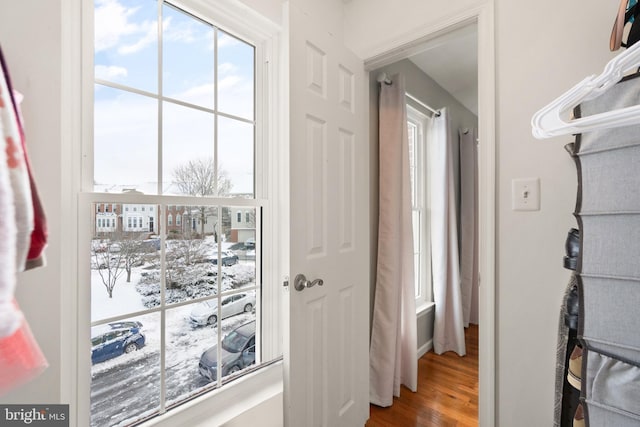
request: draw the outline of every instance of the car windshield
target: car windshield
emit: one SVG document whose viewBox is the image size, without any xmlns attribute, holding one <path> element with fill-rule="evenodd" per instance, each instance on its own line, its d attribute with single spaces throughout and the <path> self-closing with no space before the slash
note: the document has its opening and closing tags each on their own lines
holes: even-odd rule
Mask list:
<svg viewBox="0 0 640 427">
<path fill-rule="evenodd" d="M 222 339 L 222 347 L 226 350 L 233 353 L 237 353 L 241 351 L 244 347 L 247 341 L 248 341 L 248 337 L 242 335 L 235 331 L 232 331 Z"/>
</svg>

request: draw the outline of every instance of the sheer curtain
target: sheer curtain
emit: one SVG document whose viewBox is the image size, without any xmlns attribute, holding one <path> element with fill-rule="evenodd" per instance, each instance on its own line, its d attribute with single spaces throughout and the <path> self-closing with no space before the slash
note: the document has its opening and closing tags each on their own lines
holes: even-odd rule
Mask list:
<svg viewBox="0 0 640 427">
<path fill-rule="evenodd" d="M 381 83 L 379 109 L 379 226 L 377 270 L 370 354 L 370 402 L 380 406 L 392 406 L 394 396 L 399 396 L 401 383 L 414 392 L 417 388 L 417 346 L 413 254 L 413 246 L 409 160 L 404 82 L 400 75 L 392 76 L 392 84 Z"/>
<path fill-rule="evenodd" d="M 464 331 L 458 246 L 455 187 L 453 176 L 452 136 L 449 121 L 449 114 L 446 108 L 441 110 L 439 116 L 433 116 L 428 133 L 430 160 L 429 159 L 431 218 L 431 241 L 433 288 L 435 308 L 434 335 L 434 353 L 441 354 L 447 351 L 454 351 L 462 356 L 466 354 Z"/>
</svg>

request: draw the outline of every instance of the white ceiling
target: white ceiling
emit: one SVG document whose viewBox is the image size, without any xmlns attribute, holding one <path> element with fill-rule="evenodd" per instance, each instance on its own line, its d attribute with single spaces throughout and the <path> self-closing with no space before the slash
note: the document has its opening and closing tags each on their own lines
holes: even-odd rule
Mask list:
<svg viewBox="0 0 640 427">
<path fill-rule="evenodd" d="M 448 33 L 424 44 L 422 51 L 408 58 L 468 109 L 477 116 L 478 112 L 478 98 L 477 75 L 478 71 L 477 38 L 477 24 L 472 24 Z"/>
</svg>

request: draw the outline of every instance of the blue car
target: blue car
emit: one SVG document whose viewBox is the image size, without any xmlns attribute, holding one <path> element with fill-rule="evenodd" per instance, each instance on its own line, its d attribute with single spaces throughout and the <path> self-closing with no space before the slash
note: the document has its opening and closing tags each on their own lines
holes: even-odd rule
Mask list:
<svg viewBox="0 0 640 427">
<path fill-rule="evenodd" d="M 142 348 L 145 344 L 145 336 L 141 331 L 142 323 L 135 321 L 123 321 L 121 322 L 115 322 L 104 325 L 100 325 L 92 328 L 92 357 L 91 355 L 92 364 L 98 363 Z"/>
</svg>

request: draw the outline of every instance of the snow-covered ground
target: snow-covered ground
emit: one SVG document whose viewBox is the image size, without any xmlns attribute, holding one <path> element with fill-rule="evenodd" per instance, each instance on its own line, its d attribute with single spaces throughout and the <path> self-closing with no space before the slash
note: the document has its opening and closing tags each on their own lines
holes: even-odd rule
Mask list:
<svg viewBox="0 0 640 427">
<path fill-rule="evenodd" d="M 98 427 L 119 425 L 126 426 L 144 413 L 152 413 L 158 408 L 160 392 L 161 314 L 157 312 L 124 319 L 140 321 L 146 338 L 145 346 L 137 351 L 119 356 L 92 366 L 91 407 L 91 425 Z M 213 326 L 197 327 L 189 321 L 189 314 L 195 304 L 188 304 L 166 310 L 165 361 L 167 404 L 183 400 L 211 385 L 198 373 L 198 362 L 203 351 L 217 343 L 217 328 Z M 113 298 L 109 297 L 98 271 L 91 270 L 91 293 L 92 321 L 95 322 L 148 309 L 149 298 L 140 294 L 141 288 L 146 294 L 152 290 L 139 284 L 149 279 L 149 266 L 145 264 L 133 269 L 130 282 L 126 283 L 126 271 L 120 276 L 113 290 Z M 222 290 L 255 286 L 255 261 L 245 260 L 234 266 L 222 268 Z M 255 319 L 255 314 L 244 313 L 220 321 L 222 336 L 242 324 Z M 177 297 L 176 301 L 188 301 L 192 296 L 185 294 Z M 211 279 L 217 281 L 217 277 L 208 276 L 209 283 L 202 281 L 201 286 L 211 286 Z M 197 289 L 199 280 L 188 278 Z M 223 249 L 228 249 L 231 244 L 222 244 Z M 194 297 L 202 296 L 196 289 Z"/>
</svg>

